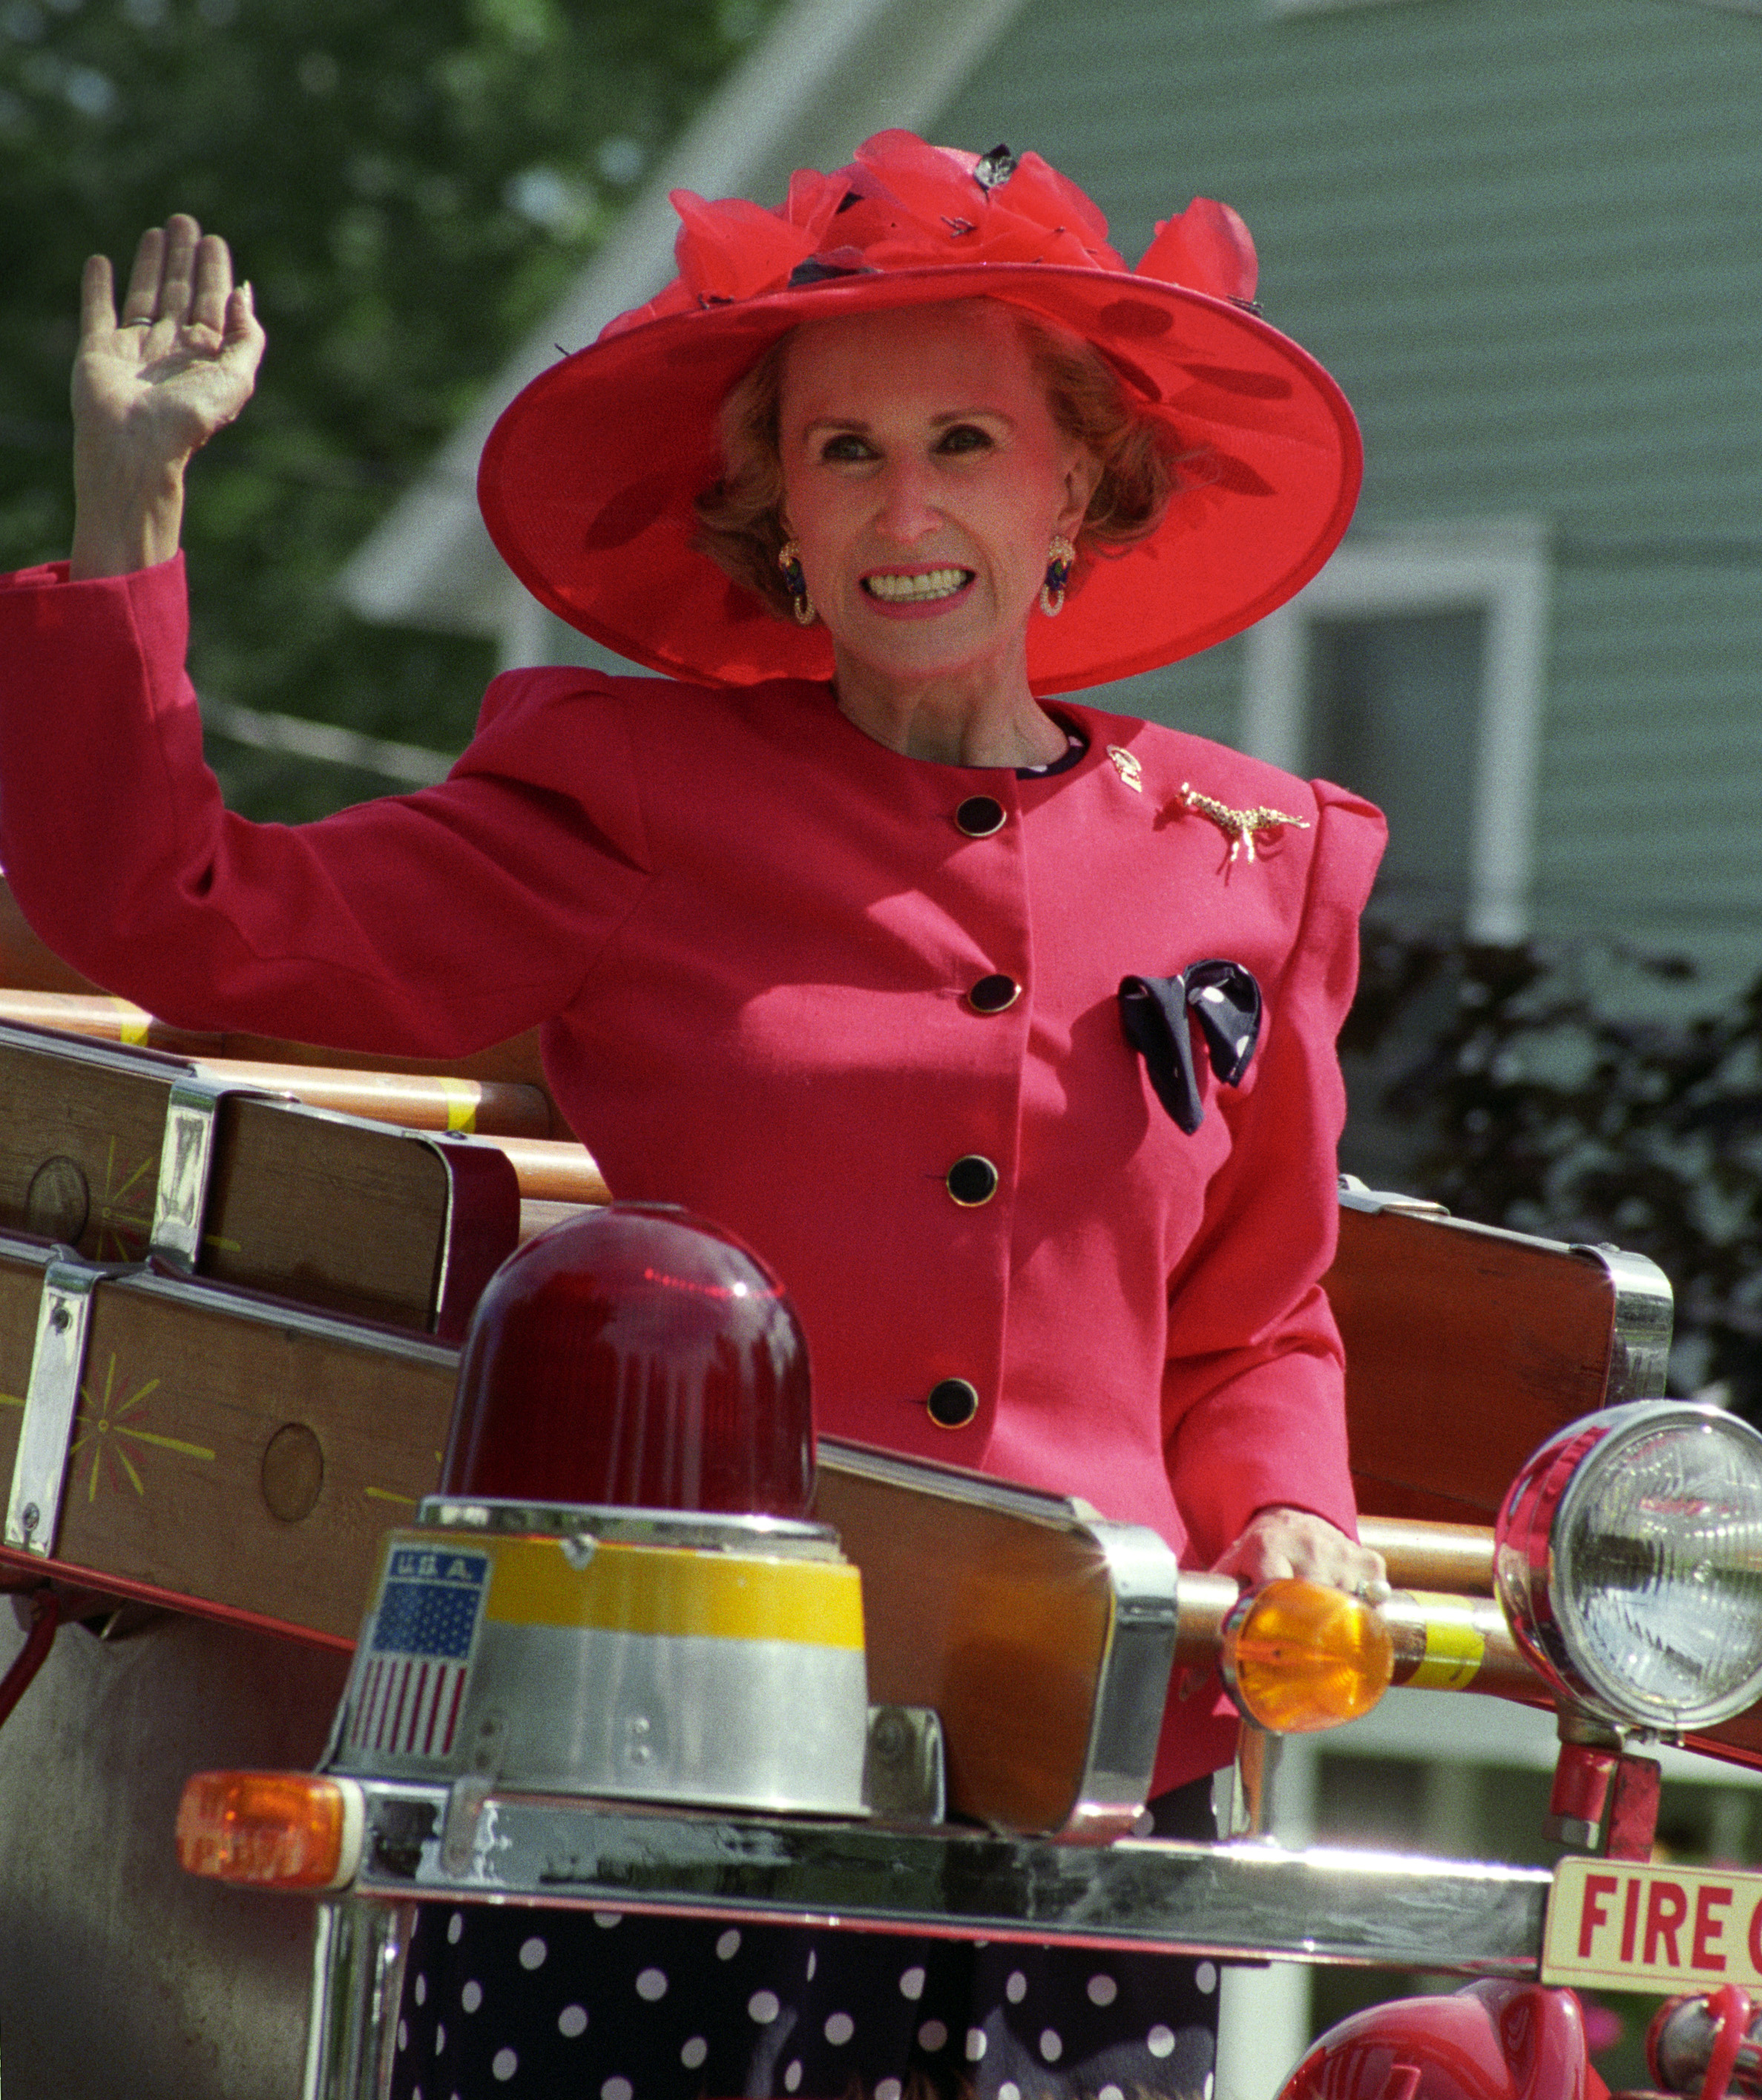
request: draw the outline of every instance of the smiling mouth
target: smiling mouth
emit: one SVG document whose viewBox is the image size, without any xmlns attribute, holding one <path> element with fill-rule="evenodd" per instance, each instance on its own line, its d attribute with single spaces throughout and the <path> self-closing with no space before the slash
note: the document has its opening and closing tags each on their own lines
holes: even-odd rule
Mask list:
<svg viewBox="0 0 1762 2100">
<path fill-rule="evenodd" d="M 930 602 L 952 597 L 974 580 L 976 571 L 963 567 L 945 567 L 917 574 L 874 573 L 861 578 L 861 588 L 871 596 L 887 604 L 913 604 Z"/>
</svg>

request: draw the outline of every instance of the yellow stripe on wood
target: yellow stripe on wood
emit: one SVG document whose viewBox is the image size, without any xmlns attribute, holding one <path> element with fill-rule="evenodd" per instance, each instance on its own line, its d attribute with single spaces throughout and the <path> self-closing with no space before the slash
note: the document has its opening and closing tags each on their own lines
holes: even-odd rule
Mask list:
<svg viewBox="0 0 1762 2100">
<path fill-rule="evenodd" d="M 447 1128 L 449 1132 L 474 1133 L 482 1089 L 477 1082 L 441 1074 L 437 1082 L 447 1101 Z"/>
<path fill-rule="evenodd" d="M 129 1044 L 143 1046 L 148 1043 L 153 1018 L 143 1010 L 119 998 L 112 997 L 111 1003 L 117 1016 L 120 1040 Z"/>
</svg>

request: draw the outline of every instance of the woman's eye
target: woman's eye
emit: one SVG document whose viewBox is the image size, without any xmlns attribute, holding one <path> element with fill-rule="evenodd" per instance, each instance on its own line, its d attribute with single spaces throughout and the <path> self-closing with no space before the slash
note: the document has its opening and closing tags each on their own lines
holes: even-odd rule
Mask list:
<svg viewBox="0 0 1762 2100">
<path fill-rule="evenodd" d="M 823 461 L 865 461 L 871 456 L 866 442 L 853 433 L 843 433 L 829 437 L 822 447 L 821 457 Z"/>
<path fill-rule="evenodd" d="M 939 449 L 945 452 L 968 452 L 989 449 L 993 443 L 989 434 L 975 425 L 955 425 L 945 432 L 940 442 Z"/>
</svg>

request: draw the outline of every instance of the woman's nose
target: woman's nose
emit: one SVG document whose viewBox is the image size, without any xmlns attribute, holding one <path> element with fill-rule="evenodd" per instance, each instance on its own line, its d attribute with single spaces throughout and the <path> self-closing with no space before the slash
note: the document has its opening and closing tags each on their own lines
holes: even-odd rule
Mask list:
<svg viewBox="0 0 1762 2100">
<path fill-rule="evenodd" d="M 941 523 L 940 513 L 934 503 L 931 475 L 923 463 L 913 460 L 888 461 L 880 479 L 877 523 L 883 535 L 901 544 L 911 545 L 927 536 Z"/>
</svg>

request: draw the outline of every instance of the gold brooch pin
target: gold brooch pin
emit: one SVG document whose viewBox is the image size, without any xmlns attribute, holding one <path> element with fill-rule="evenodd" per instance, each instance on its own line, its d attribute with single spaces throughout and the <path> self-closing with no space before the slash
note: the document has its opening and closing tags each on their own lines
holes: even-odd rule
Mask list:
<svg viewBox="0 0 1762 2100">
<path fill-rule="evenodd" d="M 1108 756 L 1114 765 L 1123 783 L 1134 792 L 1143 792 L 1142 765 L 1136 756 L 1123 747 L 1111 744 L 1108 748 Z"/>
<path fill-rule="evenodd" d="M 1204 815 L 1219 827 L 1231 841 L 1229 859 L 1233 863 L 1241 854 L 1250 864 L 1255 860 L 1255 836 L 1259 833 L 1273 833 L 1286 827 L 1308 829 L 1308 821 L 1264 805 L 1240 810 L 1197 791 L 1184 782 L 1178 798 L 1184 809 Z"/>
</svg>

